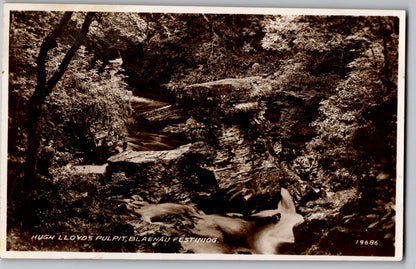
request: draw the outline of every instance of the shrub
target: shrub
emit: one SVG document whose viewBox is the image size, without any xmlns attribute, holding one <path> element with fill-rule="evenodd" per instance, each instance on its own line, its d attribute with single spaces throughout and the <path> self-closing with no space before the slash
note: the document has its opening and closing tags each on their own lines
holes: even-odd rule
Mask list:
<svg viewBox="0 0 416 269">
<path fill-rule="evenodd" d="M 131 92 L 126 89 L 126 85 L 123 81 L 124 77 L 120 72 L 122 68 L 118 67 L 107 68 L 100 62 L 96 62 L 94 67 L 87 66 L 91 60 L 84 49 L 80 48 L 78 59 L 74 59 L 65 76 L 48 98 L 44 108 L 45 114 L 43 125 L 43 136 L 58 151 L 75 153 L 82 152 L 80 157 L 87 161 L 95 159 L 99 161 L 108 158 L 115 150 L 116 146 L 124 144 L 127 133 L 126 122 L 131 112 L 129 101 Z"/>
</svg>

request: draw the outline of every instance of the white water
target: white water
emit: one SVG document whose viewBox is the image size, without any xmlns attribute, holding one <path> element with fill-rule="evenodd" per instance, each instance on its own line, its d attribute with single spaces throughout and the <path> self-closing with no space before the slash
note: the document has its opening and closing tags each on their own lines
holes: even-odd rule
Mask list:
<svg viewBox="0 0 416 269">
<path fill-rule="evenodd" d="M 295 205 L 291 196 L 288 191 L 284 188 L 281 188 L 281 199 L 279 202 L 278 206 L 278 210 L 282 213 L 292 214 L 296 214 L 296 210 Z"/>
<path fill-rule="evenodd" d="M 290 245 L 295 243 L 295 239 L 293 231 L 294 226 L 304 221 L 302 216 L 296 213 L 295 205 L 292 198 L 286 189 L 281 188 L 281 200 L 279 201 L 277 209 L 261 211 L 250 216 L 260 218 L 271 217 L 280 214 L 280 222 L 267 224 L 262 227 L 258 227 L 254 226 L 254 221 L 248 221 L 240 218 L 215 215 L 203 215 L 197 223 L 193 232 L 201 236 L 211 237 L 215 237 L 219 239 L 222 244 L 188 244 L 183 247 L 196 253 L 228 253 L 249 252 L 255 254 L 280 254 L 279 247 Z"/>
<path fill-rule="evenodd" d="M 197 211 L 193 206 L 174 203 L 150 204 L 139 202 L 137 205 L 129 199 L 125 199 L 128 205 L 128 209 L 135 214 L 140 215 L 142 220 L 153 224 L 169 226 L 168 223 L 159 222 L 157 221 L 167 215 L 176 215 L 179 217 L 193 218 L 196 226 L 192 229 L 192 233 L 201 237 L 217 238 L 220 244 L 182 243 L 182 245 L 186 251 L 197 253 L 229 253 L 280 254 L 280 246 L 285 246 L 295 243 L 293 228 L 295 225 L 304 221 L 302 216 L 296 213 L 295 205 L 292 198 L 286 189 L 281 188 L 281 198 L 276 209 L 261 211 L 250 216 L 250 220 L 246 220 L 238 217 L 234 217 L 217 215 L 206 215 Z M 271 222 L 260 227 L 256 224 L 256 218 L 262 219 L 276 215 L 280 213 L 280 220 L 276 223 Z"/>
<path fill-rule="evenodd" d="M 295 239 L 293 231 L 293 228 L 296 224 L 304 222 L 302 215 L 296 213 L 295 205 L 292 198 L 289 193 L 286 189 L 282 188 L 281 191 L 281 195 L 282 197 L 278 205 L 278 208 L 274 211 L 277 215 L 279 212 L 281 216 L 280 221 L 276 224 L 270 224 L 260 231 L 255 239 L 255 247 L 259 253 L 264 254 L 278 254 L 281 246 L 295 243 Z"/>
</svg>

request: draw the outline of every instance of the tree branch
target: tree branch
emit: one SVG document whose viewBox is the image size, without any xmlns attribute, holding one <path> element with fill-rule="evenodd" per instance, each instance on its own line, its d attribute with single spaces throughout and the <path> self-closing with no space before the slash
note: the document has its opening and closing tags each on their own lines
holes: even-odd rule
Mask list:
<svg viewBox="0 0 416 269">
<path fill-rule="evenodd" d="M 49 51 L 57 46 L 56 38 L 62 33 L 71 17 L 73 12 L 65 12 L 58 26 L 53 30 L 51 34 L 47 36 L 41 46 L 39 54 L 36 61 L 37 65 L 37 85 L 34 93 L 32 99 L 34 101 L 38 99 L 42 99 L 45 94 L 46 76 L 47 76 L 45 68 L 45 64 L 47 55 Z"/>
<path fill-rule="evenodd" d="M 72 58 L 75 54 L 76 52 L 79 48 L 82 42 L 85 38 L 88 32 L 89 27 L 93 20 L 95 13 L 96 12 L 88 12 L 86 16 L 81 30 L 72 46 L 65 56 L 57 70 L 47 83 L 46 87 L 46 91 L 48 95 L 52 89 L 61 78 L 66 70 Z"/>
<path fill-rule="evenodd" d="M 37 60 L 37 83 L 35 91 L 30 100 L 28 110 L 27 133 L 26 168 L 25 169 L 25 191 L 27 198 L 25 212 L 23 222 L 24 226 L 32 226 L 36 216 L 33 206 L 33 200 L 38 181 L 37 176 L 37 165 L 39 150 L 41 145 L 40 138 L 41 133 L 40 120 L 42 116 L 41 108 L 44 103 L 46 98 L 51 92 L 53 88 L 61 78 L 80 45 L 85 38 L 95 13 L 88 13 L 85 18 L 82 28 L 76 39 L 62 61 L 58 69 L 50 79 L 46 83 L 46 75 L 45 64 L 47 56 L 49 50 L 57 46 L 56 38 L 62 33 L 72 16 L 72 12 L 65 12 L 59 24 L 43 42 Z"/>
<path fill-rule="evenodd" d="M 385 30 L 382 22 L 381 17 L 378 17 L 379 26 L 380 28 L 380 32 L 382 36 L 383 42 L 383 47 L 384 65 L 383 70 L 385 82 L 386 86 L 390 87 L 392 83 L 390 79 L 390 75 L 389 58 L 388 51 L 387 40 Z"/>
</svg>

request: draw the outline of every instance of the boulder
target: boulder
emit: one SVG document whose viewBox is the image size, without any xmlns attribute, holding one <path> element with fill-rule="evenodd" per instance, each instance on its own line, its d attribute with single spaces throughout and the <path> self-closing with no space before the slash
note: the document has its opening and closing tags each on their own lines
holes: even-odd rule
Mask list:
<svg viewBox="0 0 416 269">
<path fill-rule="evenodd" d="M 113 156 L 108 159 L 109 167 L 113 171 L 117 170 L 120 165 L 123 170 L 126 166 L 132 167 L 134 166 L 141 167 L 150 163 L 159 163 L 167 165 L 171 163 L 172 161 L 176 161 L 184 156 L 185 153 L 189 152 L 191 144 L 187 144 L 179 147 L 173 150 L 153 151 L 126 151 L 119 154 Z"/>
<path fill-rule="evenodd" d="M 81 165 L 67 166 L 71 169 L 72 169 L 74 174 L 79 175 L 88 175 L 93 174 L 91 175 L 97 174 L 95 175 L 100 175 L 104 176 L 106 172 L 106 167 L 109 165 L 106 163 L 102 165 Z"/>
<path fill-rule="evenodd" d="M 162 107 L 154 109 L 144 113 L 140 114 L 137 120 L 138 124 L 144 127 L 151 125 L 153 129 L 162 129 L 163 127 L 177 123 L 185 122 L 187 118 L 183 110 L 176 108 L 171 105 L 167 105 Z"/>
<path fill-rule="evenodd" d="M 203 151 L 204 147 L 201 143 L 187 144 L 171 150 L 151 151 L 127 151 L 108 158 L 107 180 L 116 187 L 118 182 L 129 182 L 126 185 L 127 190 L 119 190 L 112 195 L 118 194 L 125 195 L 129 192 L 131 195 L 138 194 L 142 195 L 147 200 L 154 202 L 188 201 L 196 199 L 200 194 L 208 197 L 208 199 L 214 199 L 215 194 L 218 189 L 218 184 L 214 172 L 208 168 L 203 166 L 207 157 L 199 150 Z"/>
<path fill-rule="evenodd" d="M 328 193 L 326 197 L 321 198 L 307 202 L 306 204 L 298 208 L 299 212 L 304 216 L 304 222 L 295 226 L 293 230 L 296 240 L 296 254 L 321 255 L 335 255 L 341 253 L 345 253 L 346 244 L 352 240 L 347 240 L 352 234 L 347 228 L 343 227 L 349 217 L 344 215 L 343 209 L 351 205 L 358 197 L 356 188 L 332 193 Z M 350 248 L 354 246 L 349 245 L 346 247 Z M 328 250 L 332 251 L 329 254 Z"/>
<path fill-rule="evenodd" d="M 259 102 L 262 96 L 266 96 L 277 90 L 274 80 L 265 79 L 261 77 L 248 77 L 246 78 L 231 78 L 205 83 L 190 85 L 175 93 L 180 103 L 190 111 L 187 112 L 198 118 L 205 119 L 214 119 L 215 121 L 237 116 L 241 114 L 256 113 L 259 107 Z"/>
</svg>

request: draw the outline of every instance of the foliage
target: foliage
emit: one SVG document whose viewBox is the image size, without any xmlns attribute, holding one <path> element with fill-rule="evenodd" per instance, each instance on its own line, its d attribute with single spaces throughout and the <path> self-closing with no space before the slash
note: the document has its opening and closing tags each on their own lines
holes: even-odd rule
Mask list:
<svg viewBox="0 0 416 269">
<path fill-rule="evenodd" d="M 84 47 L 78 53 L 78 59 L 73 60 L 65 77 L 50 96 L 44 109 L 48 112 L 44 120 L 44 136 L 51 146 L 59 151 L 67 151 L 72 153 L 81 152 L 93 154 L 99 160 L 108 158 L 110 154 L 115 152 L 116 145 L 123 145 L 127 133 L 126 122 L 130 114 L 129 97 L 132 93 L 126 90 L 120 67 L 107 68 L 100 62 L 95 62 L 95 68 L 89 70 L 89 64 L 92 57 L 86 51 Z"/>
<path fill-rule="evenodd" d="M 120 66 L 112 66 L 112 69 L 100 70 L 91 68 L 92 57 L 82 48 L 72 62 L 66 75 L 48 98 L 42 112 L 43 116 L 39 127 L 42 131 L 39 138 L 42 144 L 38 157 L 37 168 L 38 177 L 52 177 L 54 170 L 50 167 L 55 164 L 58 168 L 76 158 L 80 161 L 100 162 L 116 151 L 116 147 L 123 147 L 123 140 L 126 134 L 126 116 L 130 113 L 128 95 L 123 80 L 123 76 L 119 74 Z M 60 13 L 28 12 L 14 12 L 12 16 L 10 39 L 10 88 L 11 94 L 9 110 L 9 164 L 10 168 L 9 179 L 9 196 L 16 201 L 10 208 L 15 210 L 11 213 L 16 217 L 25 205 L 18 201 L 25 201 L 24 197 L 29 194 L 21 192 L 28 186 L 28 182 L 22 182 L 22 171 L 25 167 L 24 158 L 28 142 L 27 140 L 28 112 L 29 99 L 33 94 L 35 86 L 37 66 L 36 61 L 40 45 L 59 17 Z M 58 40 L 59 46 L 50 52 L 46 61 L 46 71 L 49 76 L 54 72 L 72 43 L 75 33 L 71 33 L 71 27 L 82 21 L 83 16 L 77 14 L 69 23 L 68 32 Z M 38 183 L 34 188 L 42 188 Z"/>
<path fill-rule="evenodd" d="M 110 175 L 109 187 L 100 182 L 101 178 L 82 178 L 67 171 L 64 164 L 81 162 L 99 163 L 124 146 L 128 122 L 136 121 L 128 99 L 134 94 L 170 102 L 173 108 L 184 112 L 186 120 L 175 126 L 191 142 L 205 142 L 210 144 L 211 161 L 204 163 L 204 169 L 215 167 L 225 175 L 221 183 L 227 195 L 237 201 L 229 211 L 243 205 L 250 210 L 258 209 L 257 203 L 276 199 L 278 187 L 286 185 L 306 215 L 312 207 L 328 215 L 321 235 L 342 234 L 346 229 L 358 237 L 370 231 L 386 238 L 385 244 L 394 245 L 396 124 L 398 35 L 398 19 L 390 17 L 318 16 L 268 16 L 250 15 L 142 13 L 99 13 L 96 22 L 92 23 L 89 35 L 43 107 L 42 136 L 44 149 L 41 154 L 53 153 L 53 160 L 42 172 L 42 187 L 54 191 L 39 194 L 39 202 L 49 205 L 37 212 L 45 221 L 41 226 L 59 231 L 69 231 L 81 223 L 80 227 L 99 232 L 111 231 L 107 225 L 114 213 L 100 212 L 101 207 L 108 209 L 106 202 L 111 191 L 125 195 L 127 185 L 135 183 L 119 175 Z M 61 13 L 14 12 L 11 20 L 10 47 L 9 161 L 15 190 L 20 177 L 16 163 L 21 162 L 27 144 L 25 127 L 26 107 L 36 85 L 36 57 L 43 39 L 52 29 Z M 83 13 L 75 13 L 56 49 L 50 51 L 46 67 L 49 72 L 57 68 L 82 23 Z M 340 196 L 347 193 L 342 205 L 335 201 L 326 209 L 327 193 Z M 328 254 L 331 250 L 315 249 L 317 254 Z M 101 230 L 93 225 L 95 220 L 106 227 Z M 143 190 L 150 186 L 143 180 Z M 125 218 L 116 220 L 123 226 Z M 68 228 L 58 226 L 66 221 Z M 53 207 L 48 200 L 57 203 Z"/>
<path fill-rule="evenodd" d="M 129 106 L 129 97 L 132 93 L 127 91 L 121 66 L 108 66 L 95 59 L 93 55 L 84 48 L 81 48 L 70 65 L 64 77 L 49 97 L 43 109 L 42 134 L 43 144 L 62 152 L 89 152 L 93 153 L 102 152 L 103 158 L 114 151 L 115 145 L 119 142 L 123 143 L 126 132 L 126 125 L 127 117 L 131 112 Z M 11 46 L 10 51 L 10 107 L 9 128 L 11 136 L 17 139 L 10 139 L 11 146 L 9 151 L 23 156 L 25 145 L 25 121 L 28 101 L 34 90 L 36 78 L 36 58 L 42 40 L 56 21 L 60 14 L 37 12 L 15 12 L 12 17 L 10 41 Z M 82 22 L 82 14 L 77 13 L 69 24 L 67 34 L 59 38 L 61 43 L 59 47 L 51 51 L 47 61 L 46 69 L 50 72 L 55 70 L 72 42 L 71 38 L 76 32 L 72 29 Z"/>
<path fill-rule="evenodd" d="M 369 28 L 364 29 L 350 38 L 379 38 L 374 41 L 348 65 L 352 70 L 346 79 L 339 82 L 334 95 L 320 102 L 320 116 L 313 124 L 319 134 L 307 145 L 310 151 L 317 150 L 320 154 L 320 162 L 327 171 L 333 171 L 337 175 L 341 176 L 343 172 L 336 172 L 337 168 L 348 170 L 347 174 L 339 178 L 339 183 L 345 186 L 344 180 L 348 180 L 348 184 L 354 184 L 359 177 L 362 181 L 369 176 L 369 169 L 377 163 L 384 163 L 395 160 L 395 133 L 396 125 L 394 112 L 397 93 L 396 86 L 391 87 L 383 83 L 384 69 L 386 65 L 397 66 L 397 56 L 386 59 L 382 52 L 385 48 L 394 55 L 397 55 L 397 39 L 394 33 L 388 37 L 390 41 L 387 48 L 383 46 L 383 34 L 374 35 L 379 31 L 375 29 L 372 35 L 366 32 Z M 396 84 L 397 76 L 392 75 L 388 82 Z M 370 18 L 367 24 L 377 25 L 377 22 Z M 381 110 L 382 106 L 387 110 L 383 114 Z M 329 159 L 332 161 L 329 165 L 324 165 Z"/>
<path fill-rule="evenodd" d="M 8 147 L 9 153 L 22 157 L 24 156 L 26 139 L 25 129 L 27 112 L 27 104 L 31 95 L 32 95 L 36 86 L 36 58 L 40 48 L 42 41 L 51 30 L 53 25 L 56 24 L 61 13 L 57 12 L 48 13 L 44 12 L 16 12 L 11 13 L 9 44 L 9 120 L 8 124 L 10 137 L 15 139 L 9 139 L 9 143 Z"/>
<path fill-rule="evenodd" d="M 396 172 L 395 170 L 396 156 L 397 51 L 397 18 L 373 18 L 369 17 L 353 30 L 349 39 L 362 40 L 366 45 L 362 50 L 357 52 L 355 58 L 347 65 L 351 70 L 345 80 L 340 80 L 333 95 L 320 102 L 320 115 L 312 124 L 318 134 L 308 142 L 303 154 L 295 160 L 308 174 L 307 178 L 321 184 L 331 191 L 339 191 L 348 188 L 357 188 L 360 193 L 360 198 L 354 206 L 359 208 L 359 213 L 353 212 L 344 212 L 354 216 L 346 218 L 346 227 L 351 227 L 351 223 L 357 223 L 356 229 L 365 229 L 358 234 L 364 234 L 371 232 L 386 240 L 385 244 L 387 248 L 393 244 L 395 221 L 394 214 Z"/>
</svg>

